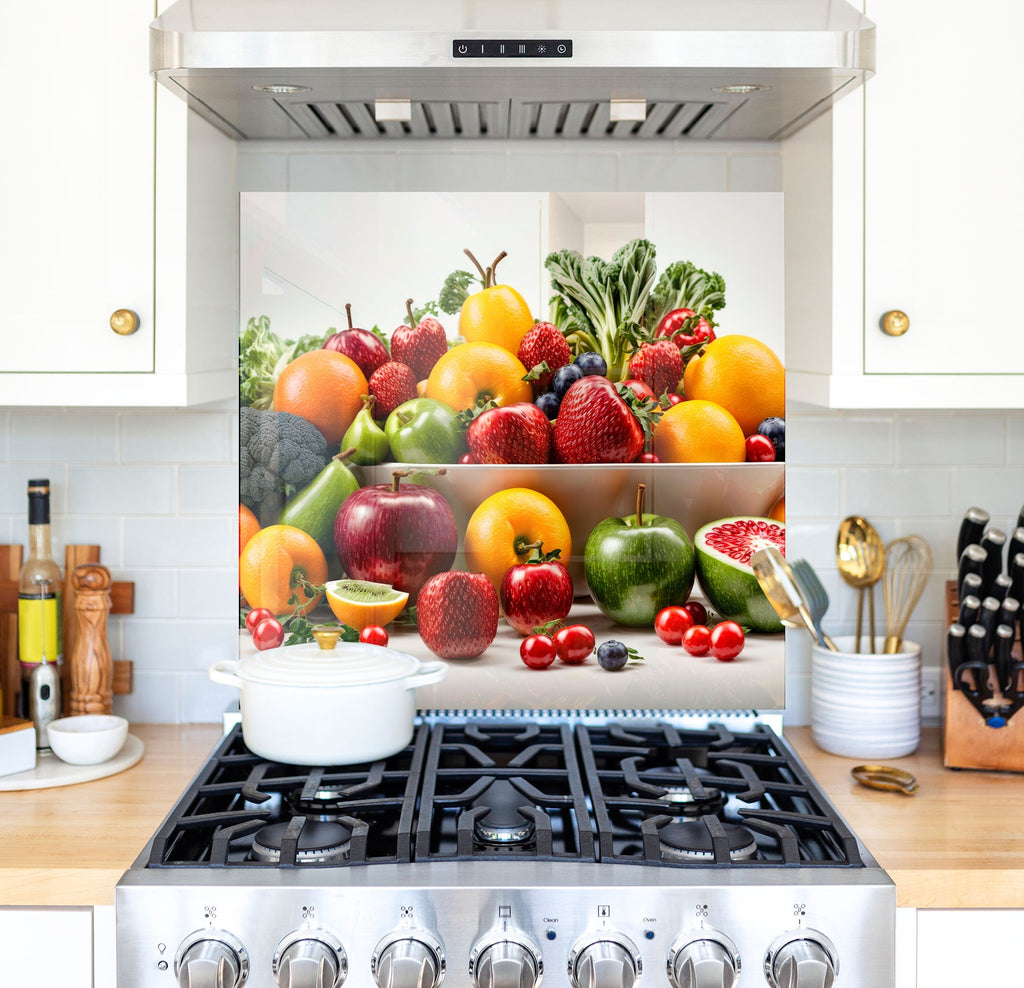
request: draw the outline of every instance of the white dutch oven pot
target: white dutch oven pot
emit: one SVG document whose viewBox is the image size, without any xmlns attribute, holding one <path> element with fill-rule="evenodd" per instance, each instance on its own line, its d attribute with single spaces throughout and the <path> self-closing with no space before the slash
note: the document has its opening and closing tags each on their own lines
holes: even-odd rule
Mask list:
<svg viewBox="0 0 1024 988">
<path fill-rule="evenodd" d="M 416 708 L 415 688 L 441 682 L 449 667 L 441 661 L 422 662 L 412 656 L 390 648 L 358 643 L 339 643 L 333 651 L 325 651 L 313 643 L 271 649 L 237 661 L 221 661 L 209 667 L 209 677 L 215 682 L 239 688 L 243 739 L 252 752 L 270 760 L 305 766 L 355 764 L 396 754 L 411 741 Z"/>
</svg>

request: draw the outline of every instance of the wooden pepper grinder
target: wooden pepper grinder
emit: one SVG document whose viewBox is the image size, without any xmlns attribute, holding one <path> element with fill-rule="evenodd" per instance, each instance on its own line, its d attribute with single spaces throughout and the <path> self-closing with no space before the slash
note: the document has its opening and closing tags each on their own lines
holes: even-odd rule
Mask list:
<svg viewBox="0 0 1024 988">
<path fill-rule="evenodd" d="M 69 709 L 71 715 L 90 714 L 110 714 L 112 710 L 112 688 L 113 668 L 107 635 L 107 620 L 111 605 L 110 589 L 111 577 L 107 568 L 99 564 L 88 563 L 75 567 L 72 576 L 72 584 L 75 594 L 74 604 L 77 623 L 77 632 L 70 660 L 70 686 Z"/>
</svg>

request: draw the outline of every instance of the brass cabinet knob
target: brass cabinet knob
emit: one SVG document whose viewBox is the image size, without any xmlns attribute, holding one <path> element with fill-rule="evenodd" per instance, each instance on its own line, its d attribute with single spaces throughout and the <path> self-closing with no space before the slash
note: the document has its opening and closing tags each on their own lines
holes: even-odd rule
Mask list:
<svg viewBox="0 0 1024 988">
<path fill-rule="evenodd" d="M 139 327 L 139 318 L 137 314 L 131 310 L 127 309 L 118 309 L 110 316 L 110 327 L 116 334 L 124 336 L 130 335 L 136 331 Z"/>
<path fill-rule="evenodd" d="M 909 316 L 905 313 L 899 310 L 892 310 L 885 313 L 882 317 L 880 322 L 881 328 L 886 334 L 895 337 L 901 336 L 908 331 L 910 324 Z"/>
</svg>

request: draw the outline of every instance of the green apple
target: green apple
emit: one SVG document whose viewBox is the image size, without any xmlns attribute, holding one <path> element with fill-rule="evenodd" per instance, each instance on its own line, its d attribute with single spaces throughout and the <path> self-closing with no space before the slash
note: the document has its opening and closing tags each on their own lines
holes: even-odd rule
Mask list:
<svg viewBox="0 0 1024 988">
<path fill-rule="evenodd" d="M 638 627 L 653 626 L 656 615 L 665 606 L 684 603 L 688 598 L 694 582 L 694 552 L 690 538 L 678 522 L 666 516 L 642 513 L 645 485 L 639 484 L 636 512 L 626 517 L 607 518 L 597 524 L 590 534 L 584 552 L 585 575 L 593 598 L 603 613 L 619 624 Z"/>
<path fill-rule="evenodd" d="M 406 402 L 394 409 L 386 420 L 384 430 L 393 458 L 398 462 L 447 464 L 456 462 L 463 451 L 464 443 L 464 433 L 456 412 L 446 404 L 429 398 L 417 398 Z"/>
</svg>

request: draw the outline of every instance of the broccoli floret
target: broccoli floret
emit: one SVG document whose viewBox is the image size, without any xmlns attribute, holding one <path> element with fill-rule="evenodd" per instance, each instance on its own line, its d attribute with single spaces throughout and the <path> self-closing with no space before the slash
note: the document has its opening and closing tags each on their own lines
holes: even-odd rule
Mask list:
<svg viewBox="0 0 1024 988">
<path fill-rule="evenodd" d="M 263 526 L 277 523 L 287 497 L 313 480 L 326 464 L 328 459 L 327 443 L 319 429 L 304 418 L 290 413 L 242 407 L 240 411 L 240 498 L 242 503 L 252 509 Z"/>
</svg>

